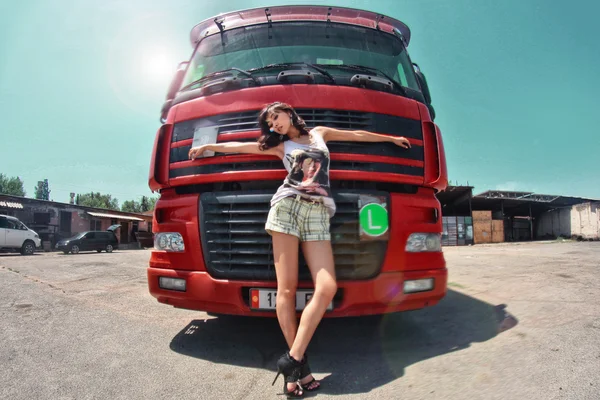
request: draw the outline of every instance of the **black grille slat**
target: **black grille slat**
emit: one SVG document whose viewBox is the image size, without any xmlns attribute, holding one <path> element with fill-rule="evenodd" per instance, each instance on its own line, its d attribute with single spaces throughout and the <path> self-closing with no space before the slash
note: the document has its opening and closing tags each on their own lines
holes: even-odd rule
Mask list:
<svg viewBox="0 0 600 400">
<path fill-rule="evenodd" d="M 236 133 L 241 132 L 245 132 L 253 130 L 256 130 L 253 128 L 249 128 L 242 126 L 237 126 L 239 127 L 235 129 L 230 129 L 224 130 L 221 128 L 218 130 L 219 134 L 219 135 L 224 134 Z M 236 141 L 238 141 L 237 138 Z"/>
<path fill-rule="evenodd" d="M 255 279 L 275 281 L 275 275 L 271 239 L 264 229 L 273 191 L 241 194 L 237 192 L 209 192 L 201 194 L 200 207 L 201 222 L 200 232 L 204 254 L 205 263 L 210 274 L 216 278 L 248 280 Z M 369 279 L 379 272 L 388 242 L 367 242 L 359 240 L 358 229 L 358 193 L 342 193 L 335 196 L 337 211 L 331 222 L 332 241 L 336 263 L 336 272 L 338 279 Z M 299 261 L 300 267 L 299 275 L 301 280 L 310 280 L 310 273 L 302 256 Z M 369 192 L 370 195 L 387 196 L 386 192 Z M 247 218 L 248 211 L 252 212 L 252 218 Z"/>
<path fill-rule="evenodd" d="M 369 120 L 365 120 L 364 122 L 344 120 L 338 119 L 327 118 L 323 118 L 315 119 L 317 118 L 306 121 L 307 123 L 311 121 L 311 125 L 318 125 L 333 124 L 339 127 L 343 125 L 351 125 L 367 127 L 369 126 Z"/>
<path fill-rule="evenodd" d="M 239 265 L 247 265 L 258 266 L 265 263 L 262 259 L 250 260 L 252 259 L 244 259 L 246 260 L 241 260 L 237 261 L 233 260 L 215 260 L 211 261 L 213 264 L 218 265 L 224 265 L 228 266 Z"/>
<path fill-rule="evenodd" d="M 237 246 L 233 249 L 223 248 L 216 248 L 210 251 L 211 254 L 221 255 L 230 254 L 236 255 L 243 254 L 254 254 L 252 255 L 261 254 L 270 254 L 271 250 L 265 247 L 258 246 L 249 248 L 246 248 L 241 246 Z M 343 254 L 346 255 L 371 256 L 371 254 L 366 251 L 362 250 L 350 249 L 344 249 Z"/>
<path fill-rule="evenodd" d="M 417 120 L 384 114 L 345 110 L 319 109 L 297 109 L 298 114 L 303 118 L 309 127 L 320 125 L 341 129 L 362 129 L 380 133 L 402 136 L 417 139 L 422 139 L 421 123 Z M 216 127 L 219 134 L 233 132 L 258 130 L 258 110 L 245 112 L 216 115 L 196 120 L 186 121 L 175 124 L 172 142 L 184 140 L 193 138 L 195 129 L 199 127 Z"/>
<path fill-rule="evenodd" d="M 234 260 L 216 260 L 212 261 L 213 264 L 227 266 L 259 266 L 263 264 L 262 259 L 252 260 L 248 259 L 246 260 L 242 260 L 238 261 Z M 360 268 L 369 266 L 371 262 L 366 262 L 362 264 L 358 264 L 353 261 L 336 261 L 336 268 L 353 267 Z"/>
<path fill-rule="evenodd" d="M 265 222 L 260 218 L 232 218 L 228 217 L 233 213 L 227 213 L 227 217 L 221 218 L 206 218 L 207 223 L 224 224 L 238 224 L 242 225 L 249 224 Z"/>
<path fill-rule="evenodd" d="M 254 124 L 255 127 L 257 127 L 257 117 L 258 116 L 254 115 L 253 116 L 243 117 L 222 117 L 218 119 L 219 126 L 235 125 L 248 124 Z"/>
<path fill-rule="evenodd" d="M 247 130 L 254 130 L 258 128 L 257 124 L 254 122 L 237 122 L 239 123 L 224 124 L 219 126 L 219 131 L 225 132 L 229 132 L 229 131 L 228 127 L 237 127 L 234 129 L 238 130 L 243 129 L 238 127 L 242 126 Z"/>
<path fill-rule="evenodd" d="M 257 230 L 252 228 L 245 229 L 233 228 L 235 229 L 230 229 L 223 227 L 225 228 L 217 229 L 208 229 L 207 228 L 206 233 L 214 235 L 236 235 L 243 234 L 241 235 L 254 234 Z"/>
<path fill-rule="evenodd" d="M 424 151 L 422 146 L 413 146 L 409 149 L 405 149 L 390 143 L 368 143 L 346 142 L 329 142 L 327 145 L 331 153 L 340 153 L 359 154 L 390 157 L 406 159 L 420 161 L 424 161 Z"/>
<path fill-rule="evenodd" d="M 262 210 L 256 209 L 258 210 L 221 210 L 223 211 L 215 210 L 211 210 L 206 212 L 206 214 L 235 214 L 246 215 L 261 214 L 265 212 L 266 211 Z"/>
<path fill-rule="evenodd" d="M 257 122 L 256 121 L 257 117 L 253 112 L 253 116 L 239 117 L 234 116 L 232 117 L 223 117 L 218 121 L 221 123 L 226 123 L 231 121 L 235 121 L 235 123 L 252 123 L 256 124 Z M 247 120 L 249 121 L 244 122 L 242 121 Z"/>
<path fill-rule="evenodd" d="M 367 172 L 394 173 L 407 175 L 422 176 L 423 174 L 423 167 L 417 167 L 397 164 L 375 163 L 369 163 L 349 161 L 343 161 L 335 160 L 330 162 L 330 170 L 351 170 Z"/>
<path fill-rule="evenodd" d="M 254 254 L 252 255 L 261 254 L 269 254 L 270 252 L 268 248 L 263 248 L 259 247 L 253 248 L 244 248 L 240 246 L 236 246 L 235 249 L 222 248 L 218 248 L 210 251 L 211 254 L 221 255 L 230 254 L 236 255 L 243 254 Z"/>
<path fill-rule="evenodd" d="M 236 246 L 240 245 L 253 244 L 270 244 L 271 242 L 270 237 L 262 237 L 258 238 L 254 236 L 250 238 L 228 238 L 214 239 L 210 239 L 206 242 L 212 245 L 224 244 L 228 244 Z"/>
<path fill-rule="evenodd" d="M 342 129 L 368 128 L 371 124 L 371 118 L 369 113 L 320 110 L 297 110 L 298 114 L 304 119 L 308 126 L 325 125 Z M 244 131 L 259 130 L 257 119 L 258 112 L 251 112 L 250 114 L 231 117 L 225 117 L 219 120 L 219 133 L 224 133 Z"/>
</svg>

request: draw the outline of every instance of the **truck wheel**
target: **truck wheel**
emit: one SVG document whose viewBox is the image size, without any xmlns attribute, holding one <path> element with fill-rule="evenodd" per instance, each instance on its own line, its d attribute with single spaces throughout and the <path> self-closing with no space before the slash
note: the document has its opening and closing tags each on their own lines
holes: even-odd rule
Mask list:
<svg viewBox="0 0 600 400">
<path fill-rule="evenodd" d="M 113 246 L 110 244 L 109 243 L 106 247 L 106 249 L 105 249 L 107 253 L 112 253 L 113 249 Z"/>
<path fill-rule="evenodd" d="M 72 245 L 70 248 L 70 252 L 73 254 L 78 254 L 80 250 L 78 246 L 79 245 Z"/>
<path fill-rule="evenodd" d="M 33 241 L 29 240 L 25 241 L 21 249 L 21 254 L 24 255 L 33 255 L 35 251 L 35 245 Z"/>
</svg>

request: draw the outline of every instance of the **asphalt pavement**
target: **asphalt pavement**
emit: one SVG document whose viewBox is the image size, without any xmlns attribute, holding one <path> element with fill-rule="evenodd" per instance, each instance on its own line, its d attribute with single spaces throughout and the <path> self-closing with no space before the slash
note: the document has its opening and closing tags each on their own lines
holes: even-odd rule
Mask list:
<svg viewBox="0 0 600 400">
<path fill-rule="evenodd" d="M 315 376 L 322 380 L 322 390 L 306 397 L 373 399 L 600 399 L 600 243 L 552 242 L 540 243 L 444 248 L 450 274 L 448 295 L 437 305 L 426 309 L 371 318 L 327 319 L 322 322 L 308 350 Z M 158 303 L 148 293 L 145 271 L 150 253 L 147 249 L 71 255 L 43 252 L 30 257 L 0 253 L 0 365 L 0 399 L 278 399 L 282 380 L 272 387 L 276 360 L 286 347 L 275 319 L 209 316 L 201 312 L 175 309 Z"/>
</svg>

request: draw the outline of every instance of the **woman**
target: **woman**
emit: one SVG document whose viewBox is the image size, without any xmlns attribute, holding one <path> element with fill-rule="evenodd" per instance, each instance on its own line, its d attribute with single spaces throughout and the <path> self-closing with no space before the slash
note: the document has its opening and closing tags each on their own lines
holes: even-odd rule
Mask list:
<svg viewBox="0 0 600 400">
<path fill-rule="evenodd" d="M 272 238 L 277 284 L 276 314 L 289 349 L 277 362 L 278 372 L 273 385 L 281 372 L 284 376 L 284 391 L 288 398 L 302 397 L 304 392 L 319 389 L 320 383 L 313 378 L 305 355 L 305 351 L 315 331 L 337 290 L 333 253 L 330 239 L 329 222 L 336 209 L 331 193 L 329 181 L 329 168 L 330 156 L 326 143 L 330 141 L 391 142 L 403 148 L 410 148 L 410 143 L 406 138 L 381 135 L 365 131 L 344 131 L 321 126 L 308 130 L 305 123 L 292 107 L 286 103 L 275 102 L 265 107 L 259 114 L 259 124 L 261 135 L 256 143 L 231 142 L 216 144 L 208 144 L 192 148 L 189 153 L 191 160 L 201 156 L 206 152 L 264 154 L 276 156 L 282 160 L 288 175 L 273 197 L 265 228 Z M 299 324 L 296 317 L 295 303 L 298 280 L 298 247 L 299 241 L 313 280 L 315 289 L 312 298 L 303 311 Z M 304 168 L 308 167 L 307 159 L 312 159 L 310 163 L 318 165 L 318 173 L 310 179 L 311 185 L 303 186 Z"/>
</svg>

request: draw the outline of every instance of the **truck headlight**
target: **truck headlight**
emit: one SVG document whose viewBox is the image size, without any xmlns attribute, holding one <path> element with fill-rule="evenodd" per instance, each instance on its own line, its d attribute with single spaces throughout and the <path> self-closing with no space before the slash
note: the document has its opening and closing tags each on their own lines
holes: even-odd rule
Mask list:
<svg viewBox="0 0 600 400">
<path fill-rule="evenodd" d="M 171 252 L 183 252 L 185 249 L 184 241 L 182 236 L 180 233 L 172 232 L 165 232 L 163 233 L 157 233 L 155 236 L 154 245 L 155 249 L 160 250 Z"/>
<path fill-rule="evenodd" d="M 405 249 L 408 252 L 437 252 L 441 251 L 441 235 L 436 233 L 412 233 L 408 238 Z"/>
</svg>

